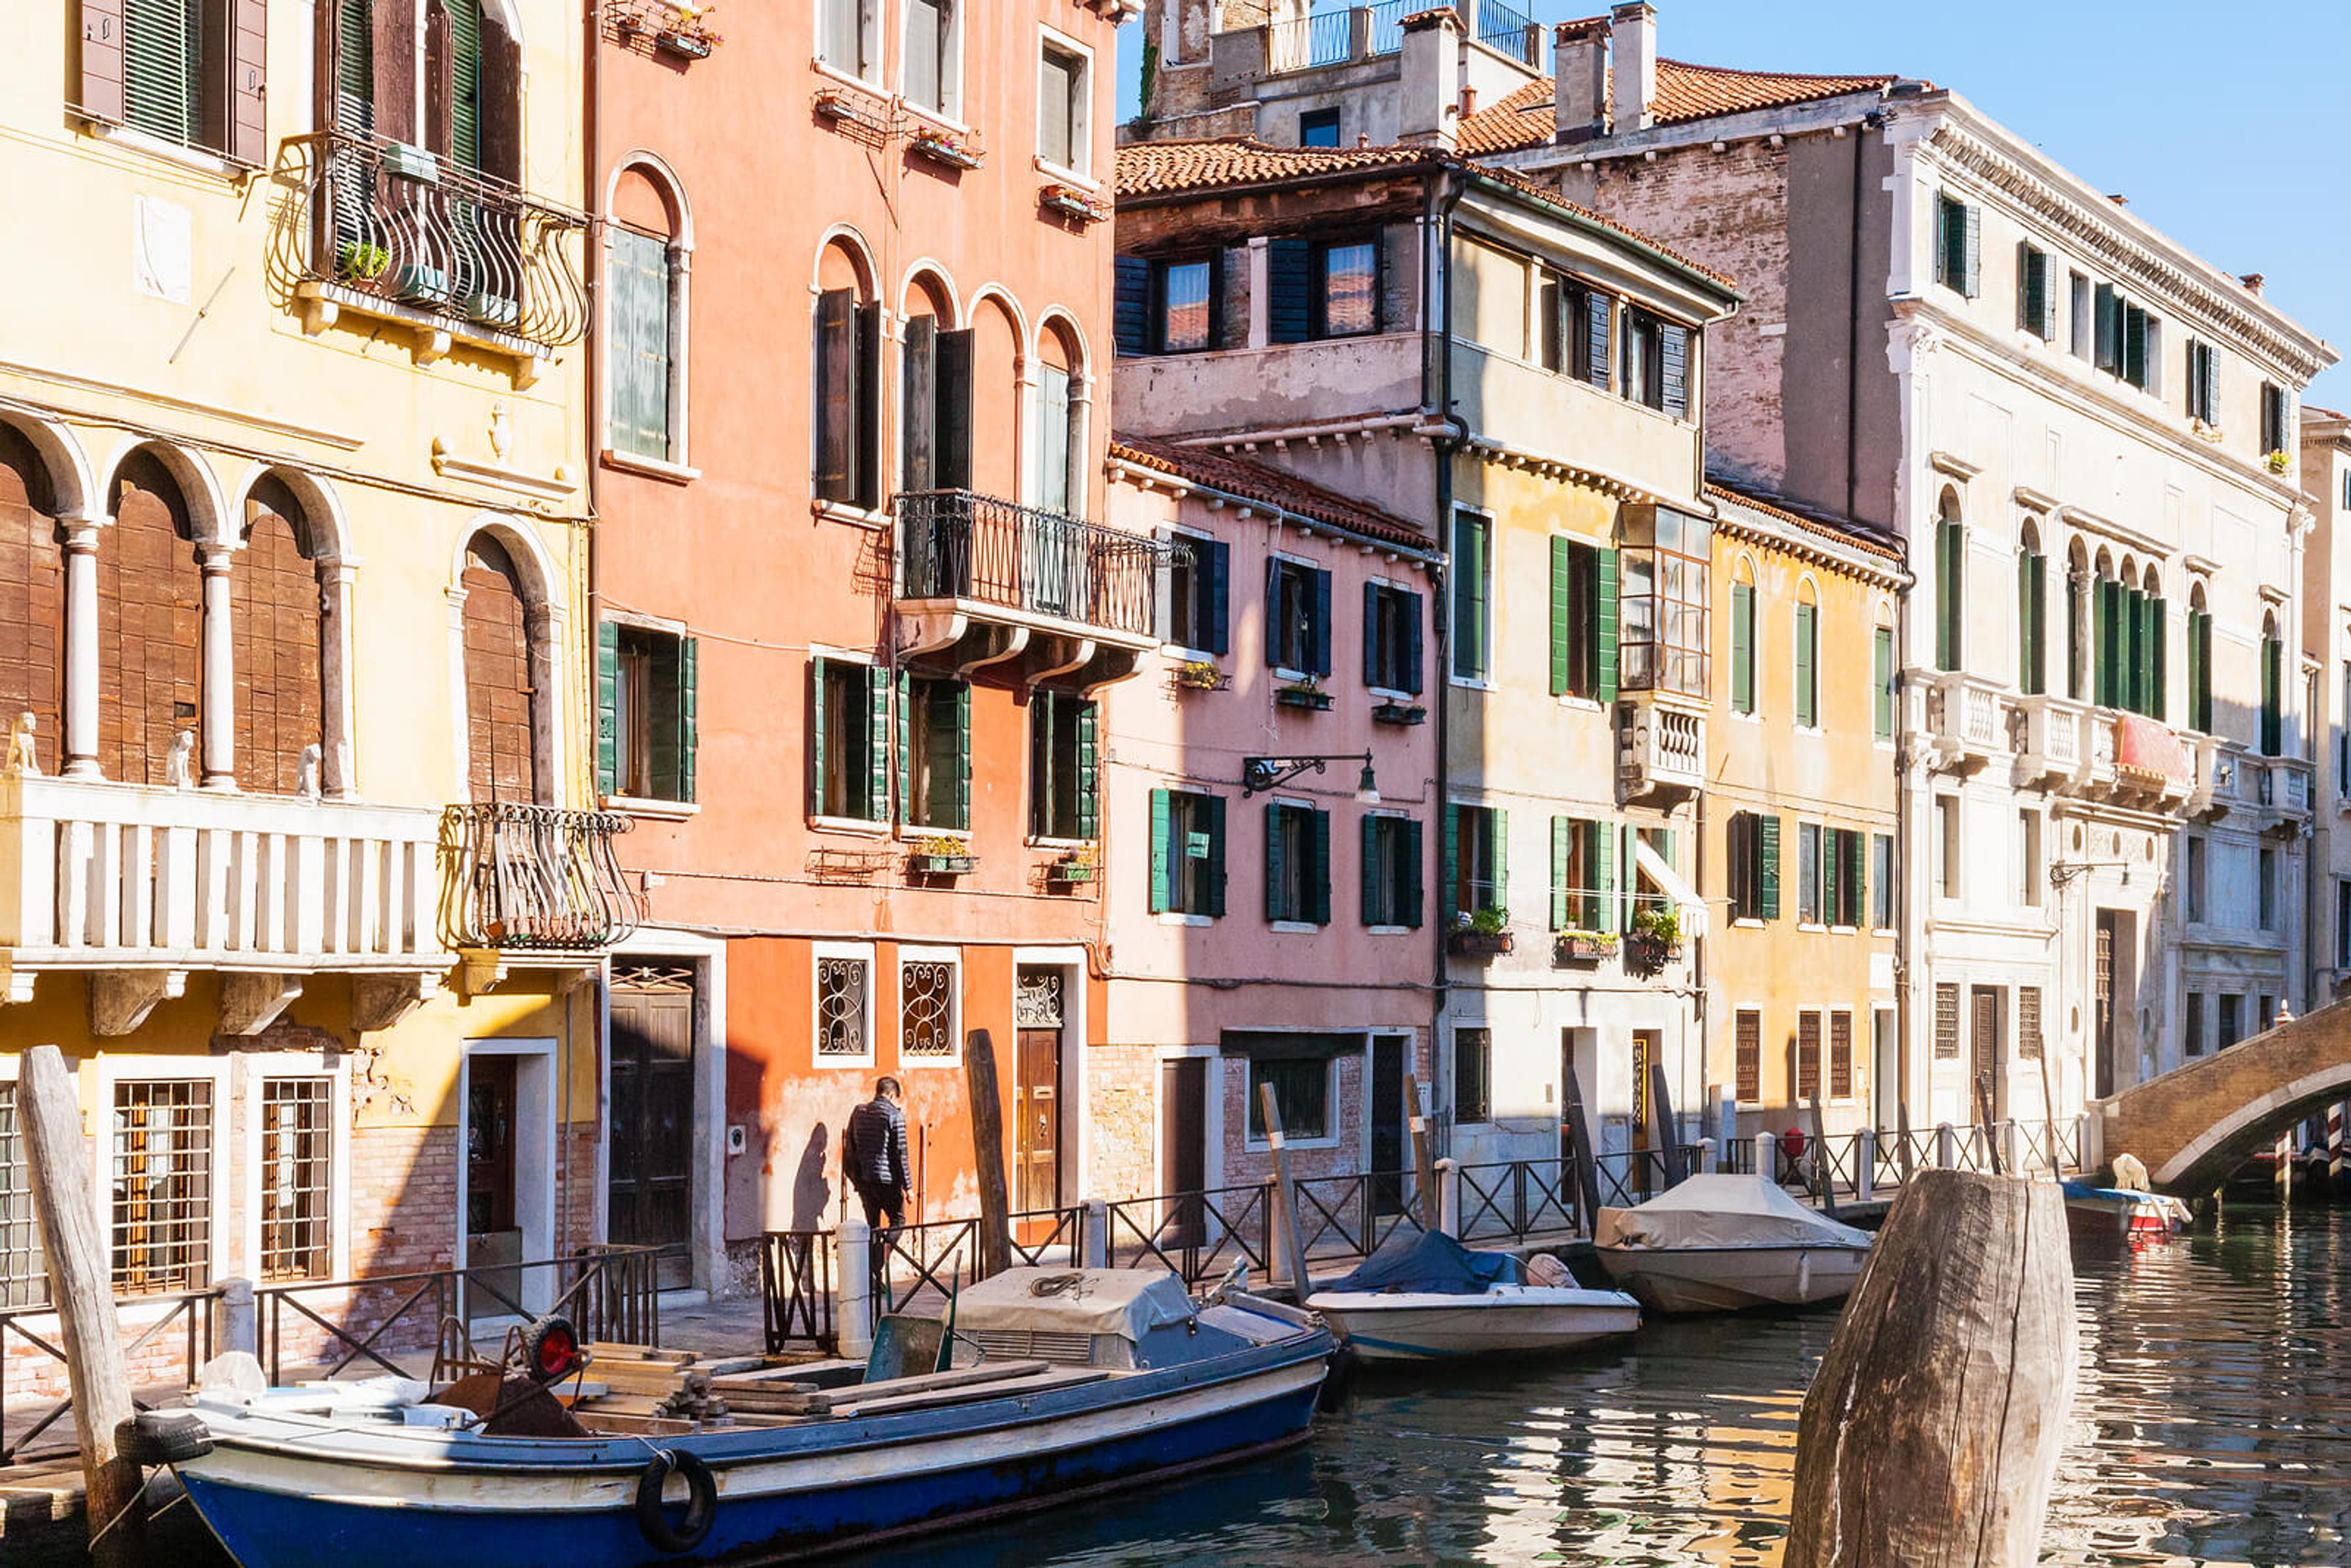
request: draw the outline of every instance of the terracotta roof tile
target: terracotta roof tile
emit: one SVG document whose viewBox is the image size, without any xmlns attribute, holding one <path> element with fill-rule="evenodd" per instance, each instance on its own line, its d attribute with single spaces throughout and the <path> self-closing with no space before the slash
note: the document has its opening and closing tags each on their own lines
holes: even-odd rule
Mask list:
<svg viewBox="0 0 2351 1568">
<path fill-rule="evenodd" d="M 1870 526 L 1797 511 L 1787 501 L 1710 478 L 1706 486 L 1708 493 L 1764 515 L 1797 529 L 1880 558 L 1899 565 L 1906 555 L 1900 541 Z"/>
<path fill-rule="evenodd" d="M 1421 550 L 1433 549 L 1433 541 L 1423 529 L 1387 512 L 1255 460 L 1140 436 L 1115 436 L 1109 455 L 1216 490 L 1258 501 L 1343 530 Z"/>
<path fill-rule="evenodd" d="M 1667 125 L 1815 100 L 1851 92 L 1880 89 L 1899 78 L 1894 76 L 1844 76 L 1751 71 L 1660 59 L 1657 63 L 1656 123 Z M 1463 152 L 1486 156 L 1549 142 L 1555 137 L 1555 82 L 1539 78 L 1465 120 L 1458 137 Z"/>
</svg>

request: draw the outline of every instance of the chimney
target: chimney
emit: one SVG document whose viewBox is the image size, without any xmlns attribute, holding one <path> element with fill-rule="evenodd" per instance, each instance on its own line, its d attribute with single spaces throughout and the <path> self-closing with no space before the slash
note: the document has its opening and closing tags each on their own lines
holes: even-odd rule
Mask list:
<svg viewBox="0 0 2351 1568">
<path fill-rule="evenodd" d="M 1584 141 L 1604 134 L 1608 44 L 1607 23 L 1595 17 L 1559 24 L 1555 35 L 1555 141 L 1563 144 Z"/>
<path fill-rule="evenodd" d="M 1656 9 L 1645 0 L 1614 5 L 1609 21 L 1613 66 L 1609 80 L 1609 130 L 1617 135 L 1653 125 L 1656 83 Z"/>
<path fill-rule="evenodd" d="M 2258 273 L 2241 275 L 2240 280 L 2241 284 L 2249 292 L 2257 297 L 2262 296 L 2264 291 L 2265 275 Z"/>
<path fill-rule="evenodd" d="M 1462 94 L 1460 79 L 1461 22 L 1450 6 L 1418 13 L 1405 19 L 1402 49 L 1398 141 L 1404 144 L 1437 146 L 1450 151 L 1456 146 Z"/>
</svg>

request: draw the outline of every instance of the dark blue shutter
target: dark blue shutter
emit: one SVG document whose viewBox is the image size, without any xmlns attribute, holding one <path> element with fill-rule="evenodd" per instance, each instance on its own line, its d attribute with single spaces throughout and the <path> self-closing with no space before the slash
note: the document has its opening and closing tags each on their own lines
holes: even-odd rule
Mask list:
<svg viewBox="0 0 2351 1568">
<path fill-rule="evenodd" d="M 1208 601 L 1207 652 L 1219 655 L 1227 654 L 1229 644 L 1228 579 L 1229 570 L 1229 547 L 1225 541 L 1217 540 L 1207 544 L 1205 564 L 1196 556 L 1196 575 L 1203 563 L 1207 568 L 1206 587 Z"/>
<path fill-rule="evenodd" d="M 1383 904 L 1391 873 L 1381 856 L 1380 818 L 1366 814 L 1360 821 L 1360 913 L 1362 922 L 1366 927 L 1386 924 Z"/>
<path fill-rule="evenodd" d="M 1262 864 L 1264 913 L 1269 923 L 1299 918 L 1300 912 L 1290 907 L 1287 896 L 1288 849 L 1284 829 L 1287 817 L 1293 808 L 1276 803 L 1267 803 L 1262 813 L 1264 841 Z"/>
<path fill-rule="evenodd" d="M 1614 301 L 1611 296 L 1596 292 L 1584 294 L 1584 378 L 1592 384 L 1606 391 L 1612 384 L 1612 327 Z"/>
<path fill-rule="evenodd" d="M 1401 823 L 1401 876 L 1400 908 L 1393 912 L 1403 925 L 1417 929 L 1423 925 L 1424 890 L 1424 837 L 1422 825 L 1416 819 Z"/>
<path fill-rule="evenodd" d="M 1664 411 L 1676 419 L 1687 419 L 1689 410 L 1688 383 L 1689 347 L 1692 334 L 1689 329 L 1667 323 L 1660 328 L 1663 398 Z"/>
<path fill-rule="evenodd" d="M 1406 648 L 1404 689 L 1416 696 L 1424 690 L 1424 598 L 1417 592 L 1405 593 Z"/>
<path fill-rule="evenodd" d="M 1311 633 L 1311 674 L 1328 676 L 1332 671 L 1332 574 L 1326 570 L 1311 569 L 1311 581 L 1314 594 Z"/>
<path fill-rule="evenodd" d="M 1311 333 L 1311 248 L 1305 239 L 1290 237 L 1271 239 L 1267 247 L 1270 338 L 1273 343 L 1293 343 L 1306 340 Z"/>
<path fill-rule="evenodd" d="M 1202 824 L 1208 835 L 1210 852 L 1207 869 L 1204 914 L 1219 918 L 1226 913 L 1227 880 L 1226 833 L 1226 802 L 1222 797 L 1211 795 L 1200 797 Z"/>
<path fill-rule="evenodd" d="M 1119 355 L 1138 356 L 1150 352 L 1149 313 L 1152 263 L 1142 256 L 1120 256 L 1114 261 L 1115 291 L 1113 326 L 1116 350 Z"/>
<path fill-rule="evenodd" d="M 1331 919 L 1330 831 L 1332 815 L 1327 811 L 1314 809 L 1310 815 L 1309 850 L 1310 859 L 1306 882 L 1306 908 L 1303 917 L 1317 925 L 1328 925 Z"/>
<path fill-rule="evenodd" d="M 1364 586 L 1363 626 L 1363 676 L 1367 686 L 1388 686 L 1390 672 L 1382 667 L 1382 648 L 1378 633 L 1380 585 L 1367 580 Z"/>
</svg>

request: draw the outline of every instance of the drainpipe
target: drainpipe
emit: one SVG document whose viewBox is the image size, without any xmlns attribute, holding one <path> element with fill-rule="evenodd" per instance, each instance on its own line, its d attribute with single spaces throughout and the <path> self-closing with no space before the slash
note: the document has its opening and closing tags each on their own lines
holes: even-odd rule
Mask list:
<svg viewBox="0 0 2351 1568">
<path fill-rule="evenodd" d="M 1450 677 L 1449 532 L 1454 490 L 1451 459 L 1467 434 L 1453 411 L 1451 342 L 1454 291 L 1448 276 L 1454 213 L 1468 189 L 1455 170 L 1440 169 L 1429 186 L 1424 235 L 1422 404 L 1452 429 L 1433 440 L 1435 557 L 1431 594 L 1436 694 L 1435 784 L 1435 848 L 1441 874 L 1444 814 L 1448 808 Z M 1434 936 L 1430 1047 L 1432 1097 L 1448 1113 L 1452 1108 L 1450 1077 L 1439 1070 L 1443 1018 L 1450 997 L 1446 923 L 1441 917 L 1429 921 Z M 1427 290 L 1442 280 L 1442 308 L 1433 317 L 1427 308 Z"/>
<path fill-rule="evenodd" d="M 587 411 L 585 567 L 588 612 L 583 618 L 588 667 L 592 673 L 602 603 L 599 555 L 601 398 L 603 374 L 598 325 L 602 272 L 596 238 L 601 209 L 597 189 L 601 169 L 601 6 L 583 6 L 583 210 L 590 215 L 590 227 L 582 250 L 590 327 L 585 356 Z M 608 1153 L 604 1092 L 610 969 L 609 955 L 597 967 L 592 1000 L 591 1064 L 597 1075 L 595 1156 L 590 1163 L 591 1174 L 601 1169 Z M 578 1009 L 568 1009 L 559 1160 L 563 1175 L 558 1251 L 572 1238 L 572 1190 L 575 1181 L 571 1091 L 577 1067 L 569 1038 L 577 1033 Z M 594 1227 L 598 1243 L 609 1239 L 605 1224 Z M 596 767 L 592 750 L 586 766 Z"/>
</svg>

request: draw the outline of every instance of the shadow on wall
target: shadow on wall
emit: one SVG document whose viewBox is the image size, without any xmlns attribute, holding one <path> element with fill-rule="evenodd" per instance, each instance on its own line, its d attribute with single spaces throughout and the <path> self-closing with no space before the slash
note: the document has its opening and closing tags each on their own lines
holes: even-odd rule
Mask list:
<svg viewBox="0 0 2351 1568">
<path fill-rule="evenodd" d="M 813 1125 L 794 1175 L 790 1190 L 790 1229 L 812 1230 L 823 1228 L 831 1204 L 832 1187 L 826 1173 L 831 1143 L 829 1126 L 820 1121 Z"/>
</svg>

